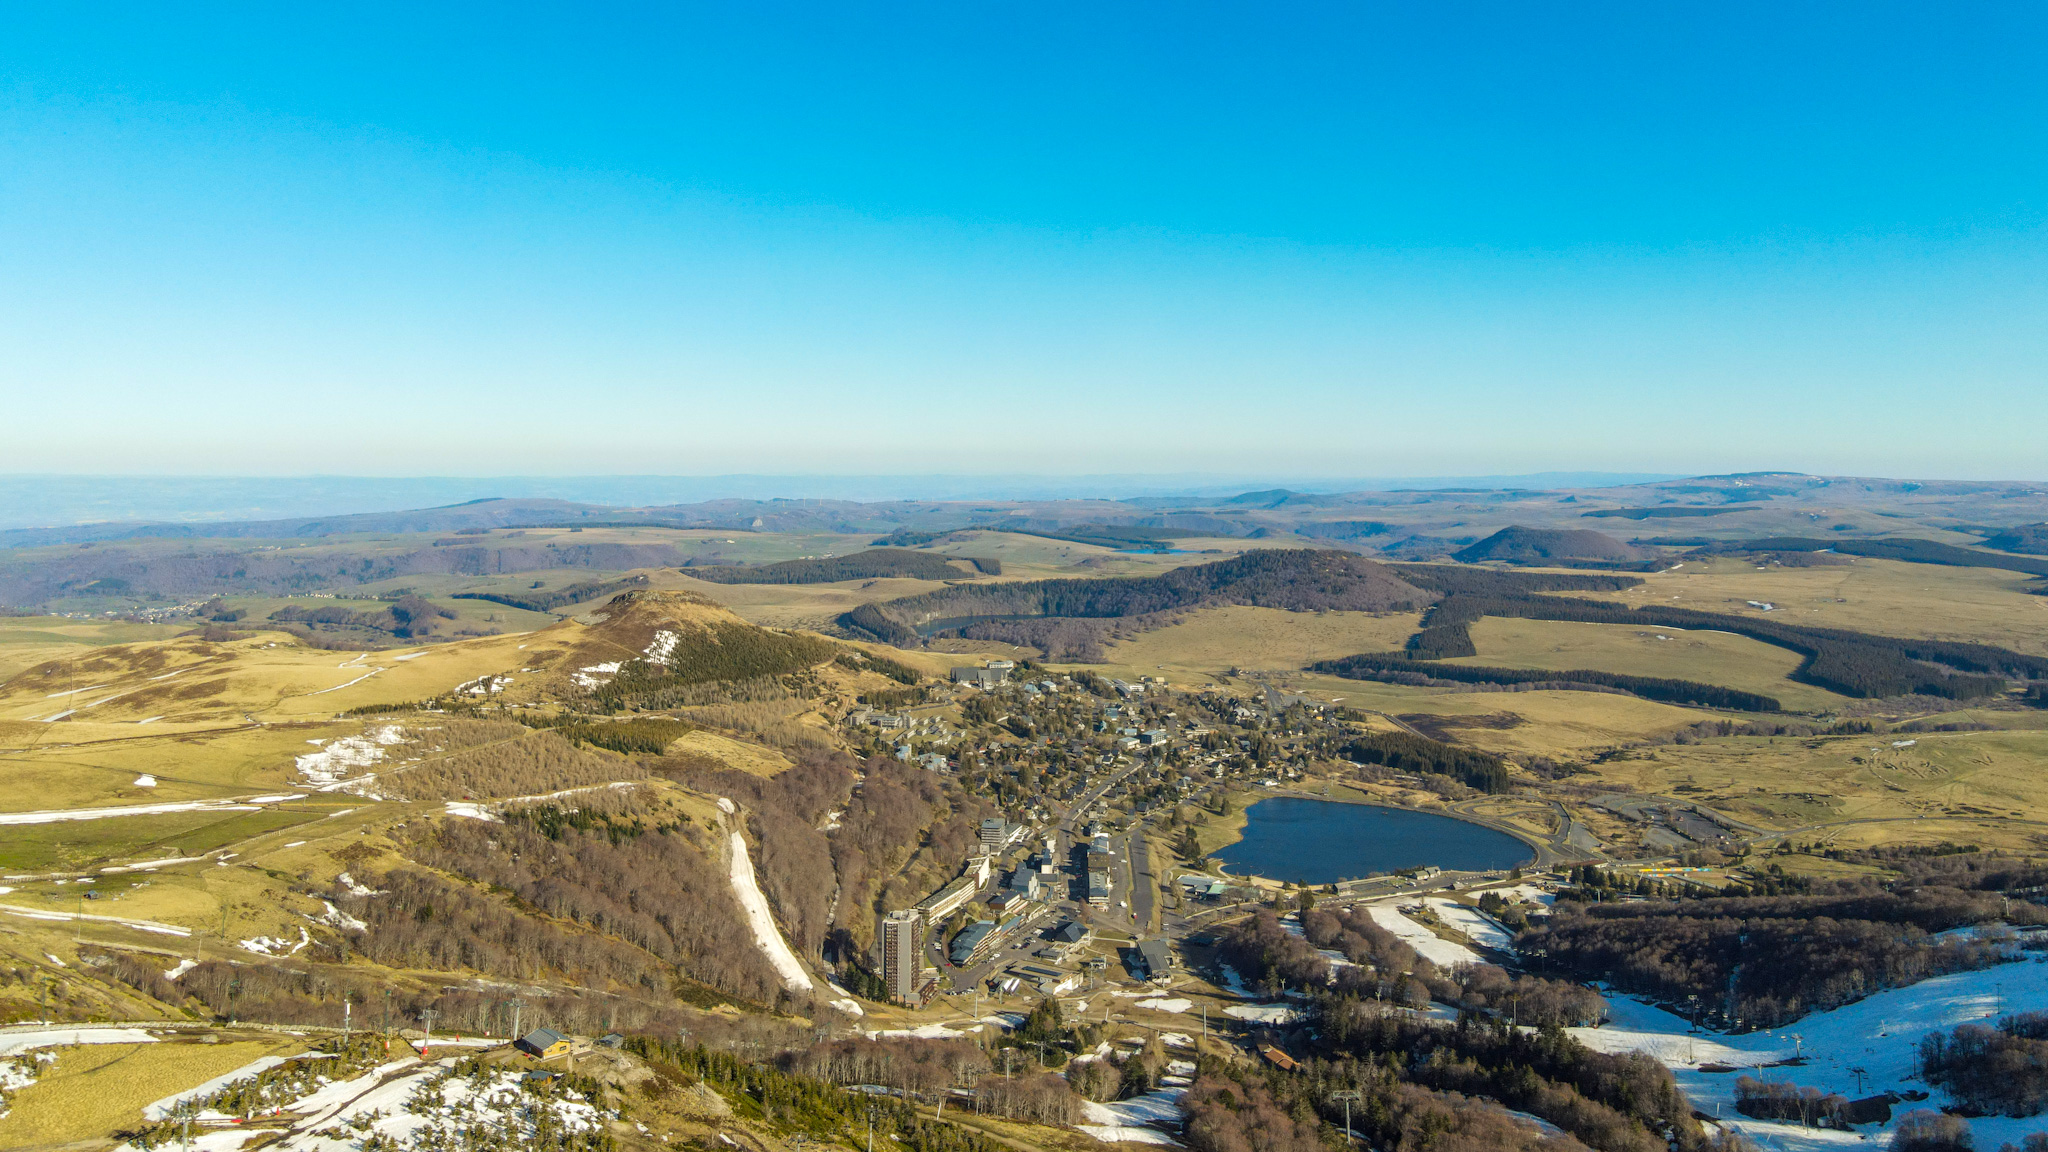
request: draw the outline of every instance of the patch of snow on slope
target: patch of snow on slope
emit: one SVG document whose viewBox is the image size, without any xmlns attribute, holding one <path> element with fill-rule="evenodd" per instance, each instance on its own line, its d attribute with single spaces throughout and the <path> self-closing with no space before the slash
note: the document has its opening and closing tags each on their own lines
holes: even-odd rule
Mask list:
<svg viewBox="0 0 2048 1152">
<path fill-rule="evenodd" d="M 1513 955 L 1513 936 L 1503 927 L 1473 907 L 1442 898 L 1428 898 L 1424 901 L 1448 926 L 1462 933 L 1480 945 Z"/>
<path fill-rule="evenodd" d="M 811 979 L 776 926 L 767 902 L 759 889 L 744 838 L 739 832 L 730 835 L 731 856 L 730 873 L 732 885 L 746 915 L 757 944 L 789 989 L 808 991 L 813 987 Z"/>
<path fill-rule="evenodd" d="M 351 1080 L 325 1084 L 312 1094 L 286 1105 L 283 1113 L 304 1117 L 290 1122 L 273 1147 L 291 1152 L 353 1152 L 371 1145 L 394 1152 L 416 1152 L 465 1144 L 464 1133 L 489 1133 L 514 1148 L 533 1142 L 541 1128 L 563 1135 L 602 1133 L 611 1115 L 572 1094 L 561 1096 L 534 1094 L 523 1085 L 518 1071 L 491 1069 L 474 1076 L 454 1076 L 452 1059 L 427 1064 L 408 1059 L 389 1063 Z M 203 1152 L 229 1152 L 254 1133 L 224 1131 L 207 1133 L 193 1142 Z M 232 1137 L 234 1142 L 206 1140 L 215 1135 Z"/>
<path fill-rule="evenodd" d="M 1399 901 L 1387 901 L 1366 906 L 1368 913 L 1375 923 L 1400 938 L 1425 959 L 1440 967 L 1448 968 L 1460 964 L 1481 962 L 1479 955 L 1470 948 L 1441 939 L 1425 927 L 1401 913 L 1398 908 Z"/>
<path fill-rule="evenodd" d="M 572 682 L 585 689 L 593 689 L 609 681 L 619 670 L 621 666 L 620 662 L 614 661 L 584 667 L 571 675 Z"/>
<path fill-rule="evenodd" d="M 1568 1029 L 1572 1035 L 1599 1051 L 1644 1051 L 1668 1065 L 1696 1106 L 1766 1147 L 1791 1151 L 1820 1148 L 1816 1136 L 1846 1136 L 1734 1117 L 1734 1082 L 1740 1073 L 1756 1074 L 1753 1065 L 1804 1055 L 1805 1065 L 1764 1069 L 1764 1076 L 1851 1097 L 1928 1087 L 1914 1078 L 1918 1044 L 1925 1035 L 1967 1022 L 1990 1023 L 1998 1014 L 2048 1002 L 2048 963 L 2020 962 L 1943 976 L 1877 994 L 1837 1009 L 1813 1013 L 1783 1029 L 1739 1035 L 1688 1034 L 1685 1019 L 1622 994 L 1606 994 L 1617 1026 Z M 2043 1128 L 2042 1118 L 1981 1117 L 1968 1120 L 1980 1149 L 1991 1149 Z M 1947 1094 L 1935 1089 L 1932 1100 L 1895 1107 L 1895 1118 L 1913 1109 L 1951 1104 Z M 1701 1072 L 1700 1064 L 1736 1065 L 1740 1072 Z M 1853 1068 L 1863 1070 L 1861 1093 Z"/>
<path fill-rule="evenodd" d="M 79 821 L 117 817 L 151 815 L 198 811 L 257 811 L 258 807 L 252 804 L 238 804 L 215 801 L 187 801 L 155 804 L 92 808 L 0 813 L 0 825 L 23 825 Z"/>
<path fill-rule="evenodd" d="M 261 955 L 274 957 L 294 955 L 310 944 L 310 936 L 302 926 L 299 930 L 300 939 L 295 943 L 283 938 L 261 936 L 239 941 L 238 946 L 247 951 Z"/>
<path fill-rule="evenodd" d="M 1086 1122 L 1076 1128 L 1105 1143 L 1125 1142 L 1180 1146 L 1161 1129 L 1169 1125 L 1177 1125 L 1181 1119 L 1180 1104 L 1185 1090 L 1178 1088 L 1164 1088 L 1139 1096 L 1108 1104 L 1083 1100 L 1082 1107 Z"/>
<path fill-rule="evenodd" d="M 1266 1004 L 1264 1005 L 1234 1005 L 1224 1009 L 1224 1014 L 1234 1018 L 1254 1022 L 1270 1024 L 1286 1024 L 1295 1021 L 1299 1016 L 1299 1012 L 1294 1008 L 1284 1005 Z"/>
<path fill-rule="evenodd" d="M 942 1024 L 928 1024 L 908 1029 L 892 1029 L 868 1031 L 864 1033 L 869 1039 L 949 1039 L 964 1038 L 981 1030 L 981 1026 L 975 1025 L 964 1029 L 955 1029 Z"/>
<path fill-rule="evenodd" d="M 332 740 L 316 752 L 295 758 L 295 766 L 302 780 L 322 791 L 337 791 L 367 782 L 375 776 L 351 776 L 383 760 L 385 748 L 405 740 L 403 729 L 396 725 L 387 725 L 359 735 Z"/>
<path fill-rule="evenodd" d="M 355 931 L 367 931 L 368 925 L 362 920 L 342 911 L 330 901 L 321 900 L 325 911 L 320 921 L 337 928 Z"/>
<path fill-rule="evenodd" d="M 1230 964 L 1219 965 L 1223 979 L 1223 986 L 1226 991 L 1240 998 L 1249 1000 L 1257 998 L 1257 994 L 1245 984 L 1237 971 Z"/>
<path fill-rule="evenodd" d="M 126 1044 L 155 1042 L 156 1038 L 137 1028 L 64 1028 L 0 1034 L 0 1058 L 15 1056 L 35 1049 L 85 1044 Z"/>
<path fill-rule="evenodd" d="M 347 871 L 337 875 L 337 883 L 346 891 L 355 896 L 368 897 L 383 894 L 383 890 L 373 889 L 356 881 Z"/>
<path fill-rule="evenodd" d="M 644 657 L 649 663 L 666 666 L 679 640 L 678 633 L 666 630 L 658 630 L 654 635 L 652 643 L 644 650 Z"/>
</svg>

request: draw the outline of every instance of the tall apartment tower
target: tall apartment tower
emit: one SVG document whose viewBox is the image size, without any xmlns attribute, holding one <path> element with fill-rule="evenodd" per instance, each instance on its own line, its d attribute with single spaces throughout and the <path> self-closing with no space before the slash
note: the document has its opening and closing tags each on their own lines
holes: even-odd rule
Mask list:
<svg viewBox="0 0 2048 1152">
<path fill-rule="evenodd" d="M 891 999 L 899 1003 L 916 1003 L 920 992 L 925 928 L 922 914 L 917 908 L 889 911 L 879 919 L 876 936 L 876 946 L 880 956 L 880 973 Z"/>
</svg>

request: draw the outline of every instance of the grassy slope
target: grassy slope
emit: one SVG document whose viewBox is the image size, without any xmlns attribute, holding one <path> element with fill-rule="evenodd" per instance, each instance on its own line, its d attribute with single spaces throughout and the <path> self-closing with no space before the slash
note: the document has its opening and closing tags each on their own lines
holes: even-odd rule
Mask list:
<svg viewBox="0 0 2048 1152">
<path fill-rule="evenodd" d="M 1993 644 L 2028 654 L 2048 654 L 2048 597 L 2028 595 L 2031 579 L 2019 573 L 1862 559 L 1847 565 L 1812 568 L 1758 568 L 1741 560 L 1721 559 L 1705 564 L 1689 563 L 1676 571 L 1648 574 L 1645 585 L 1619 593 L 1573 593 L 1591 599 L 1612 599 L 1634 604 L 1650 602 L 1707 611 L 1754 614 L 1746 600 L 1771 601 L 1784 611 L 1770 614 L 1786 623 L 1862 630 L 1882 634 Z"/>
<path fill-rule="evenodd" d="M 1488 616 L 1470 629 L 1479 656 L 1448 660 L 1443 663 L 1557 670 L 1588 669 L 1643 676 L 1691 680 L 1772 695 L 1788 710 L 1825 711 L 1847 703 L 1846 697 L 1788 679 L 1803 660 L 1797 653 L 1739 636 L 1716 632 L 1496 618 Z"/>
<path fill-rule="evenodd" d="M 1105 675 L 1127 677 L 1165 673 L 1174 683 L 1195 682 L 1234 666 L 1256 669 L 1296 669 L 1313 659 L 1398 648 L 1418 626 L 1419 613 L 1300 613 L 1268 608 L 1229 606 L 1194 611 L 1175 624 L 1108 647 L 1108 664 L 1087 666 Z"/>
<path fill-rule="evenodd" d="M 271 1055 L 292 1055 L 309 1050 L 302 1037 L 278 1037 L 217 1044 L 175 1042 L 123 1045 L 93 1045 L 60 1049 L 57 1064 L 17 1096 L 10 1114 L 0 1120 L 0 1146 L 12 1147 L 89 1140 L 142 1124 L 141 1108 L 159 1099 Z"/>
<path fill-rule="evenodd" d="M 168 625 L 136 624 L 113 620 L 78 620 L 61 617 L 36 616 L 32 617 L 0 617 L 0 682 L 35 664 L 78 654 L 85 649 L 168 638 L 185 629 Z"/>
<path fill-rule="evenodd" d="M 1574 779 L 1639 792 L 1692 798 L 1764 827 L 1787 829 L 1818 825 L 1837 826 L 1801 836 L 1801 840 L 1825 837 L 1847 843 L 1969 841 L 2042 851 L 2048 842 L 2048 778 L 2039 769 L 2048 759 L 2048 719 L 2037 715 L 1987 714 L 1988 718 L 2033 725 L 2022 729 L 1884 737 L 1782 738 L 1733 738 L 1655 749 L 1653 758 L 1635 758 L 1594 765 L 1594 776 Z M 1893 748 L 1893 739 L 1913 739 L 1911 747 Z M 1965 712 L 1943 719 L 1971 719 Z"/>
</svg>

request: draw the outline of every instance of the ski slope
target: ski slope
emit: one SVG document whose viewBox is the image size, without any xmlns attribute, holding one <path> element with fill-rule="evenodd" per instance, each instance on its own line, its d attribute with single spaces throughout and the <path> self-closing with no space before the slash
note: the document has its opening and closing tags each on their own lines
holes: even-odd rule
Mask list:
<svg viewBox="0 0 2048 1152">
<path fill-rule="evenodd" d="M 1698 1109 L 1723 1118 L 1765 1148 L 1804 1152 L 1858 1142 L 1858 1134 L 1812 1130 L 1739 1118 L 1734 1111 L 1734 1085 L 1740 1074 L 1759 1075 L 1756 1066 L 1801 1057 L 1803 1064 L 1763 1069 L 1760 1076 L 1857 1098 L 1886 1092 L 1929 1091 L 1929 1101 L 1895 1105 L 1894 1119 L 1908 1111 L 1951 1103 L 1947 1095 L 1915 1078 L 1917 1048 L 1923 1036 L 1967 1022 L 1989 1023 L 1999 1015 L 2048 1005 L 2048 959 L 2028 958 L 1978 971 L 1952 974 L 1877 994 L 1841 1008 L 1810 1014 L 1787 1028 L 1741 1035 L 1690 1034 L 1685 1019 L 1629 996 L 1607 993 L 1612 1019 L 1608 1026 L 1567 1030 L 1590 1047 L 1603 1052 L 1643 1051 L 1669 1066 Z M 1978 1150 L 1990 1152 L 2031 1132 L 2048 1132 L 2048 1114 L 2020 1119 L 1998 1117 L 1970 1119 Z M 1719 1073 L 1701 1071 L 1706 1064 L 1737 1065 L 1739 1070 Z M 1885 1129 L 1869 1124 L 1858 1131 L 1872 1137 Z"/>
</svg>

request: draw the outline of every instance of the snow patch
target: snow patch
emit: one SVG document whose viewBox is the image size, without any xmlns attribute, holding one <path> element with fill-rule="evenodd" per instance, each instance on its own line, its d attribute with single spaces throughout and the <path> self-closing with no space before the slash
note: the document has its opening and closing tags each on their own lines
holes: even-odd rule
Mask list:
<svg viewBox="0 0 2048 1152">
<path fill-rule="evenodd" d="M 666 630 L 658 630 L 654 635 L 652 643 L 644 650 L 644 657 L 649 663 L 666 666 L 680 639 L 677 633 Z"/>
<path fill-rule="evenodd" d="M 2000 1014 L 2048 1002 L 2048 963 L 2018 962 L 1947 975 L 1879 993 L 1840 1008 L 1813 1013 L 1782 1029 L 1737 1035 L 1689 1034 L 1685 1018 L 1628 995 L 1606 992 L 1613 1023 L 1606 1027 L 1567 1029 L 1579 1041 L 1602 1052 L 1642 1051 L 1667 1064 L 1696 1106 L 1764 1146 L 1790 1150 L 1822 1149 L 1824 1140 L 1860 1139 L 1856 1133 L 1832 1133 L 1738 1118 L 1733 1109 L 1736 1072 L 1704 1072 L 1702 1065 L 1731 1066 L 1755 1076 L 1755 1066 L 1804 1055 L 1802 1066 L 1764 1069 L 1761 1075 L 1855 1098 L 1888 1091 L 1929 1088 L 1914 1078 L 1918 1044 L 1925 1035 L 1967 1022 L 1990 1023 Z M 1968 1120 L 1979 1148 L 1994 1148 L 2042 1128 L 2040 1118 L 1981 1117 Z M 1953 1101 L 1937 1089 L 1929 1101 L 1897 1107 L 1896 1115 L 1921 1107 L 1938 1108 Z M 1862 1069 L 1861 1087 L 1853 1069 Z"/>
<path fill-rule="evenodd" d="M 1300 1017 L 1298 1010 L 1292 1007 L 1276 1004 L 1263 1005 L 1234 1005 L 1224 1009 L 1224 1014 L 1237 1019 L 1253 1022 L 1278 1025 L 1291 1023 Z"/>
<path fill-rule="evenodd" d="M 1442 898 L 1427 898 L 1425 902 L 1445 923 L 1479 944 L 1510 955 L 1514 954 L 1513 937 L 1505 928 L 1473 907 Z"/>
<path fill-rule="evenodd" d="M 963 1038 L 980 1031 L 980 1026 L 973 1026 L 964 1030 L 952 1028 L 942 1024 L 928 1024 L 909 1029 L 892 1029 L 867 1031 L 863 1034 L 872 1039 L 948 1039 Z"/>
<path fill-rule="evenodd" d="M 310 935 L 302 926 L 299 930 L 300 939 L 295 943 L 283 938 L 261 936 L 239 941 L 238 946 L 245 950 L 256 954 L 273 957 L 294 955 L 310 944 Z"/>
<path fill-rule="evenodd" d="M 1104 1143 L 1123 1142 L 1181 1146 L 1163 1132 L 1160 1126 L 1177 1125 L 1181 1117 L 1180 1102 L 1185 1093 L 1181 1088 L 1163 1088 L 1143 1095 L 1112 1103 L 1082 1102 L 1083 1114 L 1087 1122 L 1076 1127 Z"/>
<path fill-rule="evenodd" d="M 1462 964 L 1483 962 L 1481 957 L 1470 948 L 1441 939 L 1425 927 L 1401 913 L 1397 906 L 1398 900 L 1367 905 L 1367 912 L 1374 922 L 1402 940 L 1423 957 L 1439 967 L 1447 968 Z"/>
<path fill-rule="evenodd" d="M 347 871 L 337 875 L 337 884 L 352 895 L 363 897 L 369 897 L 383 894 L 383 890 L 376 890 L 358 882 Z"/>
<path fill-rule="evenodd" d="M 156 1043 L 156 1038 L 137 1028 L 64 1028 L 0 1034 L 0 1058 L 10 1057 L 41 1048 L 91 1044 Z"/>
<path fill-rule="evenodd" d="M 399 725 L 386 725 L 355 736 L 340 738 L 327 743 L 320 751 L 295 758 L 296 769 L 303 780 L 321 792 L 358 791 L 375 776 L 353 774 L 384 760 L 385 748 L 405 741 L 404 731 Z"/>
<path fill-rule="evenodd" d="M 25 825 L 90 820 L 125 816 L 150 815 L 195 811 L 256 811 L 259 807 L 251 803 L 236 803 L 220 801 L 189 801 L 172 803 L 77 809 L 0 813 L 0 825 Z"/>
<path fill-rule="evenodd" d="M 775 924 L 768 904 L 759 888 L 744 838 L 738 831 L 730 834 L 731 859 L 730 868 L 731 883 L 746 915 L 757 944 L 789 989 L 808 991 L 813 988 L 812 981 Z M 728 803 L 721 797 L 721 804 Z"/>
<path fill-rule="evenodd" d="M 1137 1001 L 1133 1008 L 1172 1013 L 1184 1013 L 1194 1006 L 1193 1001 L 1183 998 L 1154 998 Z"/>
<path fill-rule="evenodd" d="M 141 774 L 133 782 L 133 786 L 145 788 L 155 788 L 158 782 L 154 776 L 149 774 Z"/>
<path fill-rule="evenodd" d="M 324 913 L 319 921 L 334 927 L 354 931 L 367 931 L 368 925 L 362 920 L 342 911 L 330 901 L 323 900 Z"/>
</svg>

